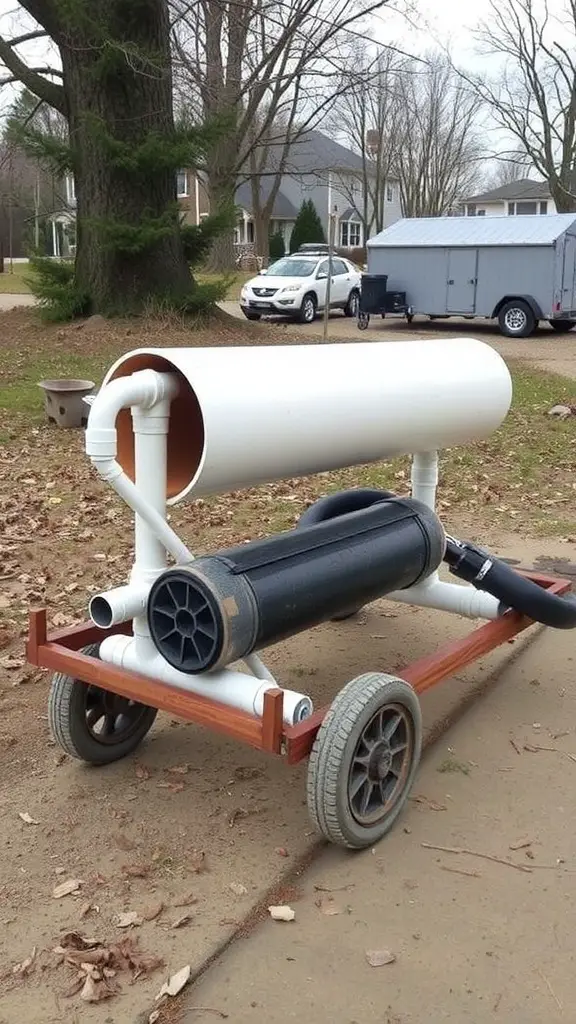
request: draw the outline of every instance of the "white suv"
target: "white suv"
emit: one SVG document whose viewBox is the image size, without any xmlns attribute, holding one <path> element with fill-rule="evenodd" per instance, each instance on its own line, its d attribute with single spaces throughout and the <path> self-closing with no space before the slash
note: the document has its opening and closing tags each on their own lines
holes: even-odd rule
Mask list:
<svg viewBox="0 0 576 1024">
<path fill-rule="evenodd" d="M 318 311 L 325 308 L 330 261 L 327 252 L 319 249 L 315 252 L 308 249 L 280 259 L 247 283 L 241 290 L 240 306 L 248 320 L 259 320 L 262 315 L 282 315 L 297 319 L 303 323 L 312 323 Z M 357 315 L 360 291 L 361 273 L 351 262 L 338 256 L 331 256 L 332 273 L 330 289 L 330 309 L 343 309 L 345 316 L 353 317 Z"/>
</svg>

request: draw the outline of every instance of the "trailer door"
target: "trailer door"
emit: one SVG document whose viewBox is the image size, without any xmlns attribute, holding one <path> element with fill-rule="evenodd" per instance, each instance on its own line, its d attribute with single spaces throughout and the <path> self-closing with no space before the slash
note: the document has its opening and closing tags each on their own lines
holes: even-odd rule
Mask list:
<svg viewBox="0 0 576 1024">
<path fill-rule="evenodd" d="M 448 255 L 447 295 L 446 308 L 446 313 L 473 313 L 475 309 L 477 277 L 478 250 L 459 248 L 449 250 Z"/>
<path fill-rule="evenodd" d="M 576 236 L 566 234 L 564 240 L 563 267 L 562 298 L 562 310 L 572 311 L 576 309 L 575 285 L 576 259 Z"/>
</svg>

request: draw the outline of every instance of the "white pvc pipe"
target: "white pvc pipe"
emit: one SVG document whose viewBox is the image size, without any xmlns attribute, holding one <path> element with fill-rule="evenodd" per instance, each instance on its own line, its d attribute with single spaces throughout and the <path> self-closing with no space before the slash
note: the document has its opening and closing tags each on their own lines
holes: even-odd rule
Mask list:
<svg viewBox="0 0 576 1024">
<path fill-rule="evenodd" d="M 489 620 L 497 619 L 502 613 L 501 604 L 495 597 L 470 586 L 448 583 L 431 576 L 422 583 L 403 590 L 387 594 L 385 599 L 411 605 L 437 609 L 473 619 L 478 618 Z"/>
<path fill-rule="evenodd" d="M 115 635 L 105 639 L 100 645 L 99 656 L 102 661 L 142 674 L 159 682 L 168 683 L 180 689 L 213 699 L 225 705 L 236 708 L 262 718 L 265 692 L 276 687 L 275 682 L 227 669 L 216 672 L 197 675 L 189 675 L 172 668 L 158 652 L 151 641 L 144 637 L 136 638 L 123 635 Z M 309 696 L 284 689 L 283 717 L 286 725 L 293 725 L 309 716 L 314 708 Z"/>
<path fill-rule="evenodd" d="M 502 358 L 491 346 L 470 338 L 406 342 L 218 348 L 141 349 L 123 356 L 110 370 L 104 384 L 147 367 L 178 375 L 180 392 L 172 404 L 168 451 L 168 499 L 173 503 L 188 495 L 213 494 L 288 477 L 315 473 L 416 452 L 426 452 L 485 438 L 499 426 L 509 409 L 512 392 L 510 374 Z M 124 421 L 118 430 L 129 430 Z"/>
<path fill-rule="evenodd" d="M 436 492 L 438 481 L 438 454 L 435 450 L 421 453 L 415 453 L 412 458 L 411 473 L 411 498 L 421 501 L 434 511 L 436 503 Z"/>
<path fill-rule="evenodd" d="M 94 596 L 89 603 L 89 613 L 92 620 L 99 627 L 105 629 L 118 624 L 126 622 L 145 613 L 150 585 L 142 584 L 129 584 L 115 588 L 107 592 Z"/>
</svg>

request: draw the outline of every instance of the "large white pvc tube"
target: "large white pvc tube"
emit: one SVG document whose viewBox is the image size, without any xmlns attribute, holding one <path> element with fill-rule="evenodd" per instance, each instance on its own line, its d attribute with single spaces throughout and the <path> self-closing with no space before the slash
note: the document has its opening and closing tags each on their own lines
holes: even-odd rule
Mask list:
<svg viewBox="0 0 576 1024">
<path fill-rule="evenodd" d="M 385 599 L 402 603 L 445 611 L 472 619 L 479 618 L 490 620 L 497 619 L 502 613 L 501 603 L 490 594 L 477 590 L 471 586 L 454 584 L 442 581 L 433 575 L 421 584 L 400 591 L 387 594 Z"/>
<path fill-rule="evenodd" d="M 198 495 L 220 492 L 274 480 L 359 464 L 407 453 L 431 451 L 484 438 L 500 425 L 508 410 L 512 392 L 510 374 L 501 356 L 490 346 L 470 338 L 406 342 L 223 348 L 141 349 L 123 356 L 110 370 L 104 383 L 147 368 L 179 375 L 179 393 L 172 403 L 168 447 L 168 498 L 173 503 L 191 493 Z M 129 474 L 134 463 L 133 440 L 129 418 L 120 413 L 118 420 L 118 460 Z"/>
<path fill-rule="evenodd" d="M 105 639 L 100 645 L 99 656 L 102 661 L 137 672 L 161 682 L 165 682 L 184 690 L 206 697 L 262 718 L 264 693 L 276 687 L 277 683 L 227 669 L 217 672 L 191 676 L 172 668 L 157 651 L 152 642 L 143 637 L 136 638 L 123 635 L 115 635 Z M 314 708 L 309 696 L 284 689 L 283 715 L 286 725 L 293 725 L 309 716 Z"/>
</svg>

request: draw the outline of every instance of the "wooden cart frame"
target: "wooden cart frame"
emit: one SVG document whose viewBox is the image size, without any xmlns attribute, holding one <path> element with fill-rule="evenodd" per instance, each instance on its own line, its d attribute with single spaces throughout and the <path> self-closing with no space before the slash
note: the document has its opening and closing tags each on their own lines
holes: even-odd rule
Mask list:
<svg viewBox="0 0 576 1024">
<path fill-rule="evenodd" d="M 298 725 L 288 727 L 283 722 L 283 691 L 277 687 L 265 693 L 262 719 L 211 700 L 100 661 L 83 653 L 82 649 L 112 634 L 131 632 L 131 622 L 105 631 L 89 622 L 48 633 L 46 608 L 31 610 L 27 654 L 30 664 L 66 674 L 74 678 L 222 733 L 258 749 L 284 756 L 289 764 L 297 763 L 309 756 L 316 735 L 330 705 L 324 706 Z M 532 620 L 510 610 L 500 618 L 486 623 L 470 632 L 467 636 L 442 647 L 435 653 L 413 662 L 395 672 L 421 694 L 516 636 L 534 624 Z M 531 580 L 552 594 L 561 595 L 571 589 L 571 581 L 557 577 L 523 570 L 516 570 L 524 577 Z"/>
</svg>

